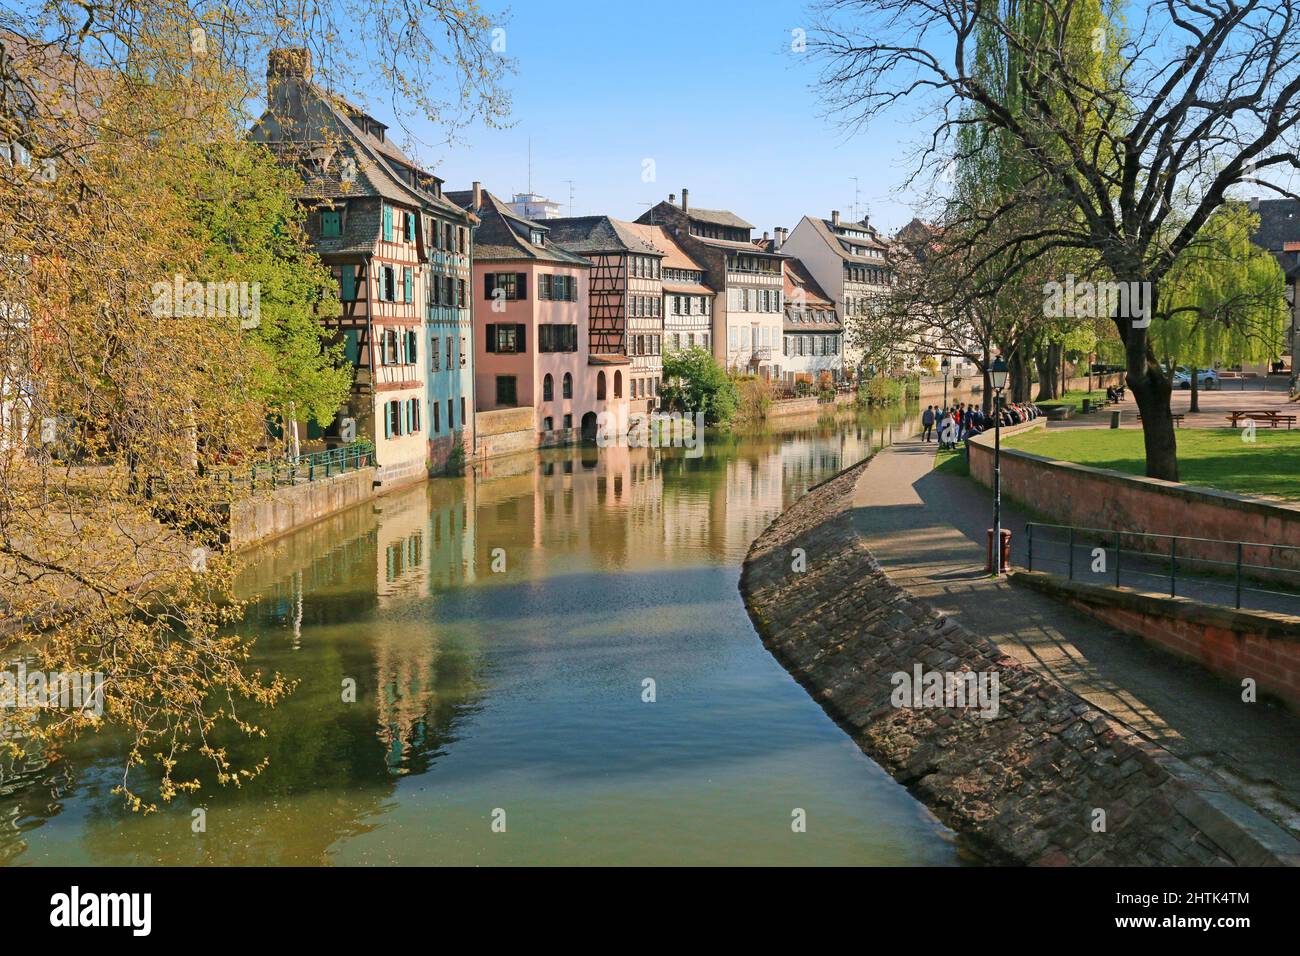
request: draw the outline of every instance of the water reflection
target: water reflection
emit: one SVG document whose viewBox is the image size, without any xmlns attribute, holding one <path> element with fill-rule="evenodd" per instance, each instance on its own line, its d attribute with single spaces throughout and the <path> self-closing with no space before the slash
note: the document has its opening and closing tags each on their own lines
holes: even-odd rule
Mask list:
<svg viewBox="0 0 1300 956">
<path fill-rule="evenodd" d="M 321 522 L 256 555 L 239 588 L 254 599 L 245 629 L 257 637 L 256 662 L 300 681 L 290 700 L 258 718 L 266 738 L 222 740 L 238 762 L 269 756 L 269 770 L 238 789 L 212 786 L 149 817 L 132 816 L 109 792 L 119 776 L 123 742 L 107 735 L 83 742 L 58 763 L 9 780 L 0 800 L 0 861 L 26 863 L 630 863 L 713 862 L 948 863 L 958 856 L 949 834 L 848 740 L 760 647 L 736 591 L 739 564 L 754 537 L 797 495 L 889 439 L 893 415 L 794 420 L 753 435 L 711 435 L 702 458 L 687 458 L 681 450 L 561 449 L 489 462 L 464 477 L 416 486 Z M 795 806 L 809 812 L 809 833 L 793 835 L 788 822 Z M 497 808 L 507 812 L 507 833 L 493 834 L 488 823 Z M 206 832 L 194 833 L 192 810 L 206 811 Z M 647 679 L 655 682 L 657 701 L 642 701 Z M 206 776 L 204 764 L 190 758 L 182 768 Z"/>
</svg>

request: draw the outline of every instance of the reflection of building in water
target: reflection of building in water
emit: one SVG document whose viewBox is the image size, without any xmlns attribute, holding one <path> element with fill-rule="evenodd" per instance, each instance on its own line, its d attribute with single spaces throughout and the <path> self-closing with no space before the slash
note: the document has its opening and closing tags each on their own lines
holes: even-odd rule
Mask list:
<svg viewBox="0 0 1300 956">
<path fill-rule="evenodd" d="M 783 503 L 781 459 L 779 455 L 760 454 L 752 457 L 738 457 L 728 462 L 725 484 L 726 506 L 725 526 L 727 543 L 730 548 L 746 548 L 765 528 L 780 511 Z"/>
<path fill-rule="evenodd" d="M 388 599 L 399 597 L 420 597 L 428 592 L 429 565 L 426 538 L 430 514 L 426 487 L 419 486 L 388 494 L 375 502 L 373 507 L 380 513 L 376 539 L 377 583 L 376 592 L 382 609 Z"/>
</svg>

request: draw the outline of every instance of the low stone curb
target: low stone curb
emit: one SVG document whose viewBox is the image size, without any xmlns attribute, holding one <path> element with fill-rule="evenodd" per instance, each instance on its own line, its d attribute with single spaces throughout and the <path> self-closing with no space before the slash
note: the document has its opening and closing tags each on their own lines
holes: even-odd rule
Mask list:
<svg viewBox="0 0 1300 956">
<path fill-rule="evenodd" d="M 754 624 L 768 649 L 867 753 L 994 862 L 1045 865 L 1300 865 L 1300 844 L 1209 779 L 1064 688 L 1002 653 L 993 642 L 973 634 L 891 582 L 854 530 L 849 517 L 856 481 L 869 462 L 862 462 L 813 488 L 776 519 L 750 546 L 739 587 Z M 912 672 L 917 663 L 932 671 L 998 674 L 998 712 L 990 719 L 957 707 L 893 707 L 891 674 Z M 806 570 L 793 571 L 796 547 L 805 551 Z M 1098 809 L 1105 812 L 1105 832 L 1093 831 Z"/>
</svg>

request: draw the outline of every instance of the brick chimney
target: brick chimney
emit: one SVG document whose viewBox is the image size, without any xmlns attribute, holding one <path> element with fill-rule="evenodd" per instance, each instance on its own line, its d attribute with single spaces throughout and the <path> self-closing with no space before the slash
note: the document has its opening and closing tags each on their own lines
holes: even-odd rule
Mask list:
<svg viewBox="0 0 1300 956">
<path fill-rule="evenodd" d="M 276 48 L 268 53 L 267 80 L 267 104 L 269 112 L 284 129 L 302 136 L 306 130 L 296 128 L 305 115 L 303 100 L 304 85 L 310 78 L 312 70 L 310 52 L 304 48 Z"/>
<path fill-rule="evenodd" d="M 472 204 L 471 211 L 478 214 L 482 204 L 482 190 L 480 181 L 474 181 L 472 184 Z"/>
<path fill-rule="evenodd" d="M 837 210 L 833 210 L 831 216 L 831 221 L 833 226 L 840 226 L 840 212 Z"/>
<path fill-rule="evenodd" d="M 689 212 L 689 190 L 686 188 L 682 188 L 681 208 L 683 212 Z"/>
</svg>

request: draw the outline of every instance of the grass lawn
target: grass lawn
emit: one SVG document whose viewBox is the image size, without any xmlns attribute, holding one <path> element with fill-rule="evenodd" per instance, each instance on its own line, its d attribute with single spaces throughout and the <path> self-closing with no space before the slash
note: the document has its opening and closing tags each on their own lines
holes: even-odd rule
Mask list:
<svg viewBox="0 0 1300 956">
<path fill-rule="evenodd" d="M 1096 402 L 1102 402 L 1106 396 L 1105 388 L 1090 391 L 1067 391 L 1061 398 L 1035 403 L 1041 408 L 1046 408 L 1063 405 L 1073 405 L 1075 414 L 1080 412 L 1083 398 L 1089 398 Z"/>
<path fill-rule="evenodd" d="M 957 449 L 937 450 L 934 468 L 935 471 L 960 476 L 969 476 L 969 470 L 964 445 L 959 444 Z"/>
<path fill-rule="evenodd" d="M 1242 430 L 1185 428 L 1176 431 L 1180 477 L 1184 483 L 1244 494 L 1266 496 L 1300 502 L 1300 430 L 1257 429 L 1254 442 L 1243 441 Z M 1034 431 L 1005 440 L 1005 444 L 1034 454 L 1139 475 L 1146 471 L 1141 429 L 1099 429 L 1065 428 Z"/>
</svg>

